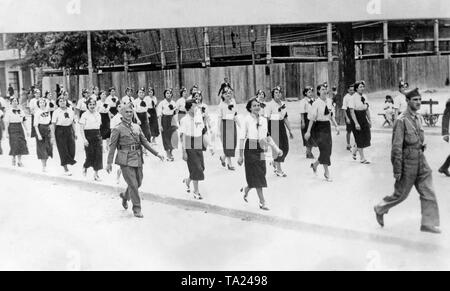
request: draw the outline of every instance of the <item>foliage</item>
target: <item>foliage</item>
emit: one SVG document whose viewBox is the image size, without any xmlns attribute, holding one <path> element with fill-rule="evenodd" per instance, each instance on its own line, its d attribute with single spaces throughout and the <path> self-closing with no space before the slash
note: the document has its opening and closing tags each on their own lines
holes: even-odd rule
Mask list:
<svg viewBox="0 0 450 291">
<path fill-rule="evenodd" d="M 73 70 L 77 70 L 87 68 L 88 64 L 87 43 L 87 32 L 61 32 L 57 33 L 45 33 L 17 34 L 9 35 L 8 40 L 8 47 L 19 49 L 26 54 L 19 62 L 19 65 L 24 68 L 34 68 L 38 67 L 65 68 Z M 141 51 L 137 38 L 124 32 L 118 31 L 91 32 L 92 57 L 94 68 L 100 66 L 107 66 L 113 64 L 121 64 L 123 61 L 123 56 L 126 51 L 130 59 L 136 58 L 140 55 Z"/>
</svg>

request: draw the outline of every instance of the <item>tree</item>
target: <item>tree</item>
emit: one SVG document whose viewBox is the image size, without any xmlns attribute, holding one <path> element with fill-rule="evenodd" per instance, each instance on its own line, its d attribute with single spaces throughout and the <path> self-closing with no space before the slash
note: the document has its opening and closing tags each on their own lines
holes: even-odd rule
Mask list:
<svg viewBox="0 0 450 291">
<path fill-rule="evenodd" d="M 342 109 L 343 98 L 347 91 L 348 86 L 354 83 L 356 78 L 355 48 L 355 43 L 353 30 L 352 23 L 338 23 L 334 26 L 336 26 L 338 45 L 339 72 L 338 93 L 338 97 L 336 101 L 337 105 L 337 109 Z M 339 124 L 345 124 L 344 116 L 342 110 L 336 110 L 336 119 Z"/>
<path fill-rule="evenodd" d="M 87 37 L 85 32 L 60 32 L 58 33 L 44 33 L 22 34 L 15 34 L 9 37 L 8 42 L 8 47 L 22 50 L 25 54 L 24 58 L 17 64 L 24 68 L 50 67 L 56 69 L 69 69 L 76 74 L 81 69 L 86 69 L 88 64 L 87 51 Z M 136 37 L 119 31 L 92 32 L 92 45 L 93 63 L 94 67 L 103 66 L 113 64 L 122 64 L 124 51 L 129 57 L 136 58 L 142 53 Z"/>
</svg>

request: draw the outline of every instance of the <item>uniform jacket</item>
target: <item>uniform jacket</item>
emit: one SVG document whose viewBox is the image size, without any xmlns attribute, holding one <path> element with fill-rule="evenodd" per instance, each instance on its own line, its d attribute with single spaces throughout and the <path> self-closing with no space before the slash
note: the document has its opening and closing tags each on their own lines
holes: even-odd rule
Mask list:
<svg viewBox="0 0 450 291">
<path fill-rule="evenodd" d="M 442 124 L 442 136 L 449 135 L 449 131 L 450 115 L 450 99 L 449 99 L 446 104 L 446 108 L 444 112 Z"/>
<path fill-rule="evenodd" d="M 139 125 L 122 121 L 117 127 L 112 130 L 110 145 L 110 149 L 108 157 L 108 164 L 112 164 L 115 152 L 117 149 L 117 155 L 114 163 L 121 166 L 138 167 L 142 167 L 144 162 L 143 157 L 142 147 L 144 147 L 156 156 L 158 155 L 157 151 L 153 149 L 145 137 Z M 140 146 L 141 148 L 133 150 L 129 146 Z"/>
<path fill-rule="evenodd" d="M 401 114 L 394 124 L 392 143 L 391 161 L 393 165 L 394 174 L 403 174 L 404 166 L 413 163 L 419 162 L 423 156 L 424 134 L 422 123 L 422 117 L 418 114 L 414 115 L 409 108 Z"/>
</svg>

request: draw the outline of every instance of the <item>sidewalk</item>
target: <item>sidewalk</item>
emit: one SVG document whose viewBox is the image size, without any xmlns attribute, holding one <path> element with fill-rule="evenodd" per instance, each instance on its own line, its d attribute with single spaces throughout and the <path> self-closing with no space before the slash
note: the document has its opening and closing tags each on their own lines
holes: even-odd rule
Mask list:
<svg viewBox="0 0 450 291">
<path fill-rule="evenodd" d="M 245 203 L 239 190 L 245 183 L 244 167 L 238 167 L 234 173 L 222 168 L 219 162 L 220 151 L 214 157 L 205 152 L 206 180 L 199 185 L 204 200 L 198 201 L 185 192 L 185 187 L 181 180 L 188 176 L 187 164 L 181 160 L 181 151 L 175 151 L 175 163 L 161 162 L 152 157 L 145 157 L 144 180 L 141 190 L 144 199 L 160 203 L 174 205 L 182 209 L 187 208 L 247 220 L 289 228 L 334 236 L 353 237 L 357 239 L 368 239 L 424 251 L 431 251 L 437 248 L 447 248 L 450 239 L 448 226 L 450 221 L 450 198 L 448 194 L 448 179 L 435 174 L 435 186 L 440 205 L 443 235 L 431 236 L 419 232 L 420 222 L 420 208 L 418 194 L 413 190 L 410 198 L 386 216 L 386 228 L 382 229 L 377 225 L 372 206 L 393 191 L 392 168 L 390 164 L 390 135 L 374 133 L 372 146 L 367 152 L 372 164 L 367 166 L 352 160 L 351 156 L 345 149 L 345 136 L 334 136 L 331 173 L 334 183 L 324 182 L 322 169 L 319 170 L 319 176 L 315 177 L 309 167 L 311 161 L 305 159 L 298 130 L 293 130 L 296 137 L 291 143 L 291 150 L 284 168 L 288 178 L 277 178 L 269 165 L 267 175 L 268 187 L 265 191 L 265 196 L 271 211 L 265 212 L 259 209 L 257 196 L 254 191 L 249 193 L 249 204 Z M 35 179 L 45 179 L 52 183 L 65 184 L 91 190 L 107 192 L 115 197 L 126 187 L 123 180 L 116 186 L 115 173 L 109 175 L 101 171 L 102 182 L 98 183 L 93 181 L 91 169 L 86 179 L 81 173 L 85 155 L 79 140 L 76 158 L 78 162 L 73 169 L 74 177 L 64 177 L 59 162 L 59 158 L 55 149 L 56 158 L 49 161 L 48 173 L 44 174 L 40 173 L 40 163 L 35 156 L 35 140 L 29 140 L 30 156 L 24 157 L 25 169 L 11 168 L 9 156 L 0 156 L 0 171 L 12 172 Z M 439 136 L 427 137 L 429 147 L 428 158 L 433 170 L 438 168 L 444 157 L 439 152 L 443 145 Z M 120 200 L 116 202 L 120 209 Z M 445 152 L 450 152 L 448 145 Z"/>
</svg>

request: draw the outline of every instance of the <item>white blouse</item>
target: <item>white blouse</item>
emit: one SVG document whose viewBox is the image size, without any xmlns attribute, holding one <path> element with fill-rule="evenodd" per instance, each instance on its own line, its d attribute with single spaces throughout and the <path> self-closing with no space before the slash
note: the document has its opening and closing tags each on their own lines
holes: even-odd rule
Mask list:
<svg viewBox="0 0 450 291">
<path fill-rule="evenodd" d="M 119 100 L 119 98 L 117 96 L 113 97 L 110 95 L 106 98 L 105 103 L 109 105 L 109 108 L 115 108 L 118 106 L 116 105 Z"/>
<path fill-rule="evenodd" d="M 300 114 L 309 114 L 310 111 L 315 100 L 312 98 L 304 97 L 300 102 Z"/>
<path fill-rule="evenodd" d="M 144 99 L 148 107 L 148 109 L 152 109 L 157 107 L 158 101 L 156 97 L 157 96 L 151 96 L 153 97 L 148 96 L 147 95 Z"/>
<path fill-rule="evenodd" d="M 35 110 L 34 118 L 34 122 L 33 126 L 44 125 L 49 125 L 51 122 L 51 117 L 50 112 L 46 110 L 42 110 L 38 108 L 38 109 Z"/>
<path fill-rule="evenodd" d="M 149 105 L 145 99 L 136 98 L 133 102 L 135 112 L 138 113 L 143 113 L 147 112 L 148 108 L 148 104 Z M 143 105 L 145 106 L 142 106 Z"/>
<path fill-rule="evenodd" d="M 100 100 L 98 101 L 97 102 L 97 111 L 102 114 L 108 113 L 110 109 L 110 107 L 108 103 L 107 103 L 105 99 L 105 102 L 104 102 Z"/>
<path fill-rule="evenodd" d="M 11 108 L 7 110 L 6 111 L 4 118 L 4 122 L 7 123 L 21 123 L 25 121 L 26 120 L 25 113 L 21 108 L 15 109 Z"/>
<path fill-rule="evenodd" d="M 259 115 L 258 119 L 257 119 L 250 114 L 249 114 L 244 117 L 243 124 L 243 129 L 244 139 L 248 139 L 259 140 L 266 138 L 268 133 L 268 123 L 267 119 Z"/>
<path fill-rule="evenodd" d="M 126 96 L 122 97 L 121 102 L 124 104 L 126 104 L 134 102 L 134 98 L 133 97 L 129 97 L 127 94 Z"/>
<path fill-rule="evenodd" d="M 190 115 L 186 115 L 186 117 L 181 120 L 180 123 L 180 127 L 179 129 L 181 133 L 187 136 L 194 137 L 200 137 L 202 136 L 202 132 L 205 126 L 202 119 L 201 118 L 191 117 Z"/>
<path fill-rule="evenodd" d="M 92 113 L 89 111 L 87 111 L 81 115 L 79 122 L 82 126 L 83 125 L 85 130 L 89 130 L 100 129 L 101 123 L 101 117 L 100 113 L 96 112 Z"/>
<path fill-rule="evenodd" d="M 176 102 L 176 109 L 179 111 L 186 112 L 186 108 L 185 107 L 186 103 L 186 99 L 182 97 L 180 97 Z"/>
<path fill-rule="evenodd" d="M 162 100 L 158 106 L 158 116 L 165 115 L 174 115 L 176 110 L 176 105 L 175 101 L 172 100 L 170 103 L 165 99 L 163 101 Z M 169 105 L 173 105 L 171 107 L 174 109 L 170 109 Z"/>
<path fill-rule="evenodd" d="M 111 119 L 110 124 L 110 129 L 113 129 L 117 127 L 122 121 L 122 115 L 119 113 L 118 113 Z"/>
<path fill-rule="evenodd" d="M 351 100 L 353 95 L 351 95 L 347 93 L 344 97 L 343 99 L 343 103 L 342 108 L 343 110 L 347 110 L 349 107 L 350 100 Z"/>
<path fill-rule="evenodd" d="M 266 104 L 265 111 L 265 117 L 271 120 L 283 120 L 287 117 L 287 112 L 285 103 L 281 102 L 281 105 L 279 104 L 274 100 L 272 100 L 272 101 Z"/>
<path fill-rule="evenodd" d="M 81 111 L 86 111 L 88 110 L 87 107 L 86 103 L 87 99 L 83 97 L 79 99 L 77 103 L 76 109 L 77 109 Z"/>
<path fill-rule="evenodd" d="M 393 107 L 394 109 L 398 109 L 399 113 L 404 113 L 402 112 L 406 111 L 408 105 L 405 94 L 399 93 L 394 99 L 394 103 Z"/>
<path fill-rule="evenodd" d="M 218 111 L 218 116 L 223 120 L 235 120 L 237 113 L 236 105 L 232 102 L 231 101 L 230 104 L 223 102 L 219 104 Z"/>
<path fill-rule="evenodd" d="M 318 98 L 313 104 L 310 112 L 308 115 L 308 119 L 312 121 L 330 121 L 332 110 L 332 109 L 328 103 L 327 105 L 328 102 L 321 100 L 323 99 Z M 327 114 L 326 115 L 327 108 L 328 110 Z"/>
<path fill-rule="evenodd" d="M 71 126 L 74 122 L 75 115 L 72 109 L 68 108 L 67 107 L 64 111 L 60 108 L 59 108 L 54 111 L 52 119 L 52 123 L 56 124 L 58 126 Z"/>
<path fill-rule="evenodd" d="M 359 93 L 354 93 L 351 98 L 348 105 L 348 108 L 353 109 L 359 111 L 367 110 L 368 109 L 368 105 L 367 100 L 368 102 L 367 96 L 363 95 L 362 97 Z M 364 102 L 363 104 L 363 100 L 364 98 Z"/>
<path fill-rule="evenodd" d="M 29 106 L 31 114 L 34 114 L 35 110 L 38 109 L 37 98 L 32 98 L 29 102 Z"/>
</svg>

